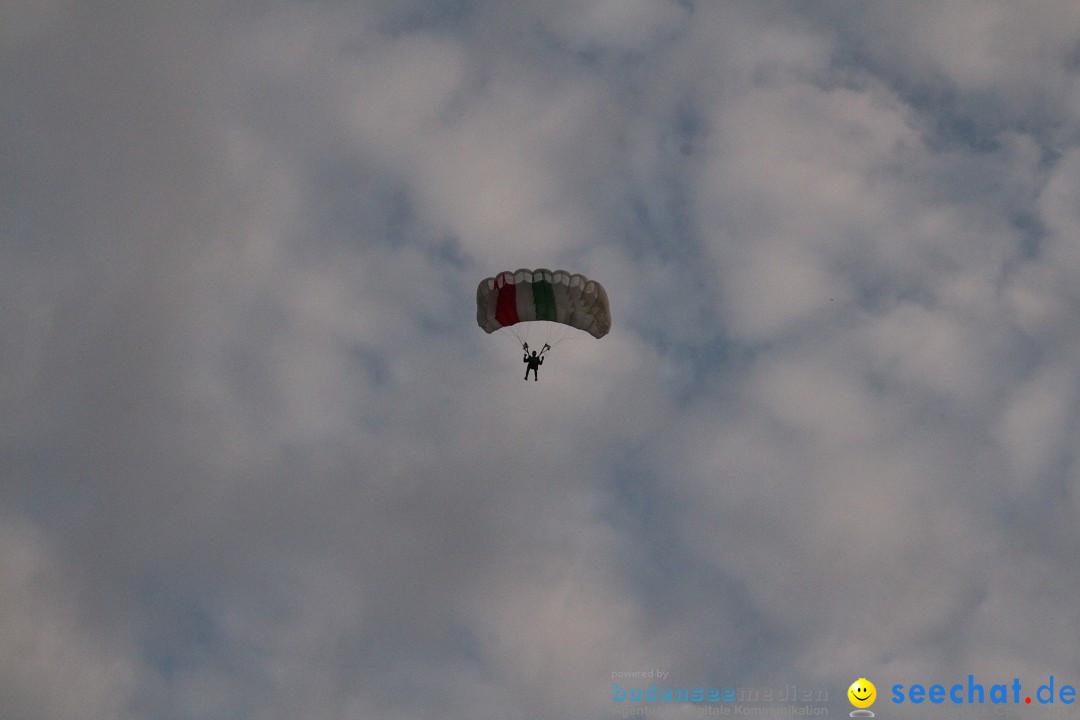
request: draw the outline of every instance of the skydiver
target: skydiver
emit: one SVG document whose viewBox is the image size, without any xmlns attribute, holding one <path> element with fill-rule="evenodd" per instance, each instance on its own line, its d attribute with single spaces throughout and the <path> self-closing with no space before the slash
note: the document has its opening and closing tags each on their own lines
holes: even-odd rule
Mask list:
<svg viewBox="0 0 1080 720">
<path fill-rule="evenodd" d="M 531 356 L 528 353 L 528 345 L 524 342 L 523 347 L 525 354 L 523 358 L 523 362 L 527 363 L 527 367 L 524 379 L 527 380 L 530 369 L 534 375 L 534 381 L 538 381 L 538 368 L 543 362 L 543 352 L 551 348 L 546 343 L 539 356 L 534 349 Z"/>
</svg>

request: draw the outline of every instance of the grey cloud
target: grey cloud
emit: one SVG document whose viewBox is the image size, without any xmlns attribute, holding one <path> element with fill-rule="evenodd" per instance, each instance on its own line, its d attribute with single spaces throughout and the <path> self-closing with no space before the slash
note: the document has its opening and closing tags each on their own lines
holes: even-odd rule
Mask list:
<svg viewBox="0 0 1080 720">
<path fill-rule="evenodd" d="M 904 4 L 737 5 L 642 2 L 447 3 L 130 6 L 20 3 L 2 49 L 9 80 L 0 89 L 0 302 L 0 397 L 6 407 L 0 475 L 4 631 L 46 660 L 27 663 L 11 643 L 0 643 L 0 706 L 9 714 L 72 718 L 76 709 L 124 717 L 598 717 L 611 715 L 611 672 L 662 667 L 678 684 L 828 685 L 833 713 L 856 675 L 906 684 L 962 673 L 1070 682 L 1075 585 L 1075 203 L 1074 12 L 1064 3 L 1025 13 L 974 2 L 936 10 Z M 479 278 L 529 264 L 576 268 L 605 282 L 616 313 L 611 336 L 562 343 L 534 382 L 523 383 L 516 341 L 477 329 L 471 306 Z"/>
</svg>

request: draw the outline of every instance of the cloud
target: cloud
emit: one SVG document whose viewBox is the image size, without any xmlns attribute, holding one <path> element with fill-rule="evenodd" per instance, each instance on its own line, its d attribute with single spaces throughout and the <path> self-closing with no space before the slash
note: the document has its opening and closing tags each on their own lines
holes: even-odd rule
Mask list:
<svg viewBox="0 0 1080 720">
<path fill-rule="evenodd" d="M 616 52 L 620 54 L 644 54 L 656 49 L 658 44 L 669 41 L 686 28 L 692 17 L 693 9 L 689 4 L 670 0 L 631 0 L 627 2 L 615 2 L 611 0 L 598 0 L 588 3 L 555 3 L 547 19 L 547 26 L 555 32 L 557 37 L 577 52 Z"/>
<path fill-rule="evenodd" d="M 2 50 L 13 79 L 0 90 L 0 303 L 0 397 L 4 402 L 0 579 L 11 655 L 0 666 L 7 715 L 159 717 L 530 717 L 610 714 L 612 672 L 661 668 L 686 685 L 849 684 L 851 671 L 905 684 L 961 672 L 1043 680 L 1073 667 L 1076 389 L 1072 378 L 1076 293 L 1075 13 L 1066 2 L 1025 9 L 973 2 L 937 9 L 893 3 L 743 6 L 662 2 L 412 2 L 148 8 L 20 4 Z M 515 339 L 474 327 L 474 287 L 483 276 L 523 266 L 569 267 L 602 281 L 613 303 L 614 331 L 601 341 L 571 335 L 527 384 Z"/>
<path fill-rule="evenodd" d="M 129 703 L 140 679 L 140 668 L 125 655 L 131 651 L 121 636 L 110 637 L 84 624 L 78 604 L 78 594 L 66 580 L 54 553 L 31 525 L 8 516 L 0 526 L 0 585 L 3 602 L 0 606 L 0 624 L 4 647 L 0 663 L 5 708 L 12 712 L 57 720 L 80 717 L 88 713 L 96 716 L 131 717 Z"/>
</svg>

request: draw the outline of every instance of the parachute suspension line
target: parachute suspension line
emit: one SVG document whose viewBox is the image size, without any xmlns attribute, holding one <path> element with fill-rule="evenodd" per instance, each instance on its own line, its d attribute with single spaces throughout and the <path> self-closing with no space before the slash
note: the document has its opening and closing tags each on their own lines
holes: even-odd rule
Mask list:
<svg viewBox="0 0 1080 720">
<path fill-rule="evenodd" d="M 575 335 L 567 333 L 551 340 L 547 345 L 548 350 L 552 350 L 566 341 L 571 340 L 576 340 L 580 339 Z"/>
<path fill-rule="evenodd" d="M 545 343 L 549 350 L 576 336 L 576 332 L 568 326 L 552 323 L 547 326 L 547 331 L 545 335 Z"/>
<path fill-rule="evenodd" d="M 576 334 L 571 327 L 551 322 L 540 321 L 542 322 L 529 322 L 505 328 L 511 330 L 520 345 L 528 344 L 531 340 L 535 346 L 541 339 L 543 343 L 539 348 L 535 347 L 529 348 L 537 351 L 538 355 L 542 356 L 547 352 L 567 339 L 571 338 Z M 523 328 L 520 332 L 517 328 Z"/>
<path fill-rule="evenodd" d="M 506 329 L 510 331 L 510 334 L 514 337 L 517 342 L 519 346 L 527 344 L 527 332 L 523 335 L 516 326 L 508 326 Z"/>
<path fill-rule="evenodd" d="M 507 326 L 505 329 L 510 331 L 510 334 L 515 338 L 518 347 L 528 350 L 530 331 L 530 323 L 523 323 L 518 325 Z"/>
<path fill-rule="evenodd" d="M 557 346 L 568 340 L 579 339 L 569 334 L 565 334 L 553 339 L 548 346 L 550 350 Z"/>
<path fill-rule="evenodd" d="M 505 326 L 502 330 L 515 340 L 518 348 L 523 349 L 528 346 L 527 351 L 536 350 L 539 356 L 543 356 L 563 343 L 569 341 L 583 339 L 572 327 L 551 322 L 523 322 L 513 325 Z"/>
</svg>

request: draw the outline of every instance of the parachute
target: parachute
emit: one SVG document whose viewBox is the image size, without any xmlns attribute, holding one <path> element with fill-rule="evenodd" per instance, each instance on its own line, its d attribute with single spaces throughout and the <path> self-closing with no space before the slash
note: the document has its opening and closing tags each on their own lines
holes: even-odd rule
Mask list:
<svg viewBox="0 0 1080 720">
<path fill-rule="evenodd" d="M 520 269 L 514 272 L 505 271 L 481 281 L 477 289 L 477 324 L 488 333 L 523 322 L 548 321 L 583 330 L 598 339 L 610 332 L 611 322 L 610 309 L 606 292 L 600 284 L 579 274 L 572 274 L 562 270 L 551 271 L 546 269 Z"/>
</svg>

